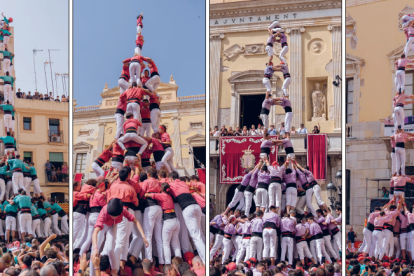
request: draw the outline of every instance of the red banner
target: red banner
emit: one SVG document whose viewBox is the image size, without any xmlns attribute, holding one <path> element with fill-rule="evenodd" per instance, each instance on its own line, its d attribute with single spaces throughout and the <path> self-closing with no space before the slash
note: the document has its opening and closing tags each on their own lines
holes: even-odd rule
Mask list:
<svg viewBox="0 0 414 276">
<path fill-rule="evenodd" d="M 313 173 L 315 180 L 325 180 L 326 178 L 327 151 L 327 134 L 307 134 L 308 145 L 307 158 L 307 163 L 309 167 L 309 170 Z"/>
<path fill-rule="evenodd" d="M 198 179 L 200 179 L 200 182 L 204 184 L 206 184 L 206 169 L 197 169 Z"/>
<path fill-rule="evenodd" d="M 220 166 L 219 170 L 220 176 L 220 184 L 236 184 L 241 183 L 246 168 L 252 168 L 260 161 L 260 147 L 263 140 L 262 136 L 234 136 L 230 137 L 219 137 L 220 147 Z M 270 162 L 277 161 L 278 153 L 278 146 L 272 146 L 270 156 Z M 278 139 L 278 136 L 271 136 L 272 141 Z"/>
</svg>

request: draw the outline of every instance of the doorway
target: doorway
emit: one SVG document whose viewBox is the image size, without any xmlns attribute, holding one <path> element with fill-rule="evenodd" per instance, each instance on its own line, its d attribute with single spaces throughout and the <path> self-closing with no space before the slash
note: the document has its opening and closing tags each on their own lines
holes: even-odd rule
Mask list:
<svg viewBox="0 0 414 276">
<path fill-rule="evenodd" d="M 200 164 L 196 161 L 197 158 L 199 162 L 201 162 L 205 167 L 206 163 L 206 147 L 205 146 L 201 147 L 193 147 L 194 161 L 194 168 L 196 169 L 201 168 Z"/>
<path fill-rule="evenodd" d="M 265 96 L 265 94 L 260 94 L 256 95 L 240 95 L 240 127 L 242 130 L 245 125 L 249 130 L 251 127 L 251 125 L 255 125 L 256 129 L 259 124 L 263 125 L 262 120 L 260 118 L 260 114 L 262 106 Z"/>
<path fill-rule="evenodd" d="M 235 192 L 235 189 L 240 185 L 238 184 L 232 184 L 230 188 L 228 189 L 226 197 L 226 205 L 228 206 L 232 200 Z M 256 201 L 252 200 L 252 206 L 251 206 L 249 214 L 251 214 L 255 212 L 256 211 L 256 207 L 255 202 Z M 238 205 L 238 203 L 236 206 L 231 209 L 232 210 L 234 211 Z M 245 205 L 242 211 L 245 212 Z M 224 210 L 220 210 L 220 212 L 224 212 Z"/>
</svg>

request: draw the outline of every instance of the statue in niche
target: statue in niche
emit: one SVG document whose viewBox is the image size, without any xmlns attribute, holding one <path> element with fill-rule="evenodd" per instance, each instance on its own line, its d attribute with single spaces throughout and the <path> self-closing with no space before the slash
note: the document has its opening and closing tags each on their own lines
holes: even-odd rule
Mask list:
<svg viewBox="0 0 414 276">
<path fill-rule="evenodd" d="M 312 99 L 313 111 L 313 115 L 312 120 L 316 120 L 325 119 L 326 117 L 326 98 L 322 91 L 320 89 L 320 85 L 321 84 L 317 83 L 315 85 L 315 89 L 312 93 L 311 95 Z"/>
</svg>

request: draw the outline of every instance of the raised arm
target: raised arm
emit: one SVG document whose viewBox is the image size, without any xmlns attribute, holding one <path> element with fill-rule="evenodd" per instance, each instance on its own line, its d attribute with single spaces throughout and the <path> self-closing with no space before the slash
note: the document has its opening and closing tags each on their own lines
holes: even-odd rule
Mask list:
<svg viewBox="0 0 414 276">
<path fill-rule="evenodd" d="M 45 240 L 39 247 L 39 251 L 40 257 L 41 258 L 45 255 L 44 250 L 48 243 L 57 237 L 57 235 L 55 234 L 53 234 Z"/>
</svg>

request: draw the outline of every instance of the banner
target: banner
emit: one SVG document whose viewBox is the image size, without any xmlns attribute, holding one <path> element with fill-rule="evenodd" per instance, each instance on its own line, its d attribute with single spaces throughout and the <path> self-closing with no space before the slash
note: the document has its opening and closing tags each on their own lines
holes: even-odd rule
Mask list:
<svg viewBox="0 0 414 276">
<path fill-rule="evenodd" d="M 384 125 L 384 136 L 390 136 L 394 135 L 394 121 L 393 119 L 385 118 Z M 406 116 L 404 120 L 404 132 L 410 133 L 414 133 L 414 116 Z"/>
<path fill-rule="evenodd" d="M 307 163 L 309 167 L 309 170 L 313 173 L 315 180 L 326 180 L 327 152 L 327 134 L 307 134 L 308 145 L 307 158 Z"/>
<path fill-rule="evenodd" d="M 197 173 L 198 173 L 199 180 L 201 183 L 206 184 L 206 169 L 197 169 Z"/>
<path fill-rule="evenodd" d="M 220 176 L 220 184 L 240 184 L 246 168 L 252 168 L 260 161 L 260 146 L 263 140 L 262 136 L 234 136 L 230 137 L 219 137 L 220 148 L 219 146 L 220 154 L 220 166 L 219 170 Z M 278 153 L 278 146 L 272 146 L 270 156 L 270 163 L 277 161 Z M 270 136 L 272 140 L 277 140 L 279 136 L 272 135 L 274 136 Z"/>
</svg>

